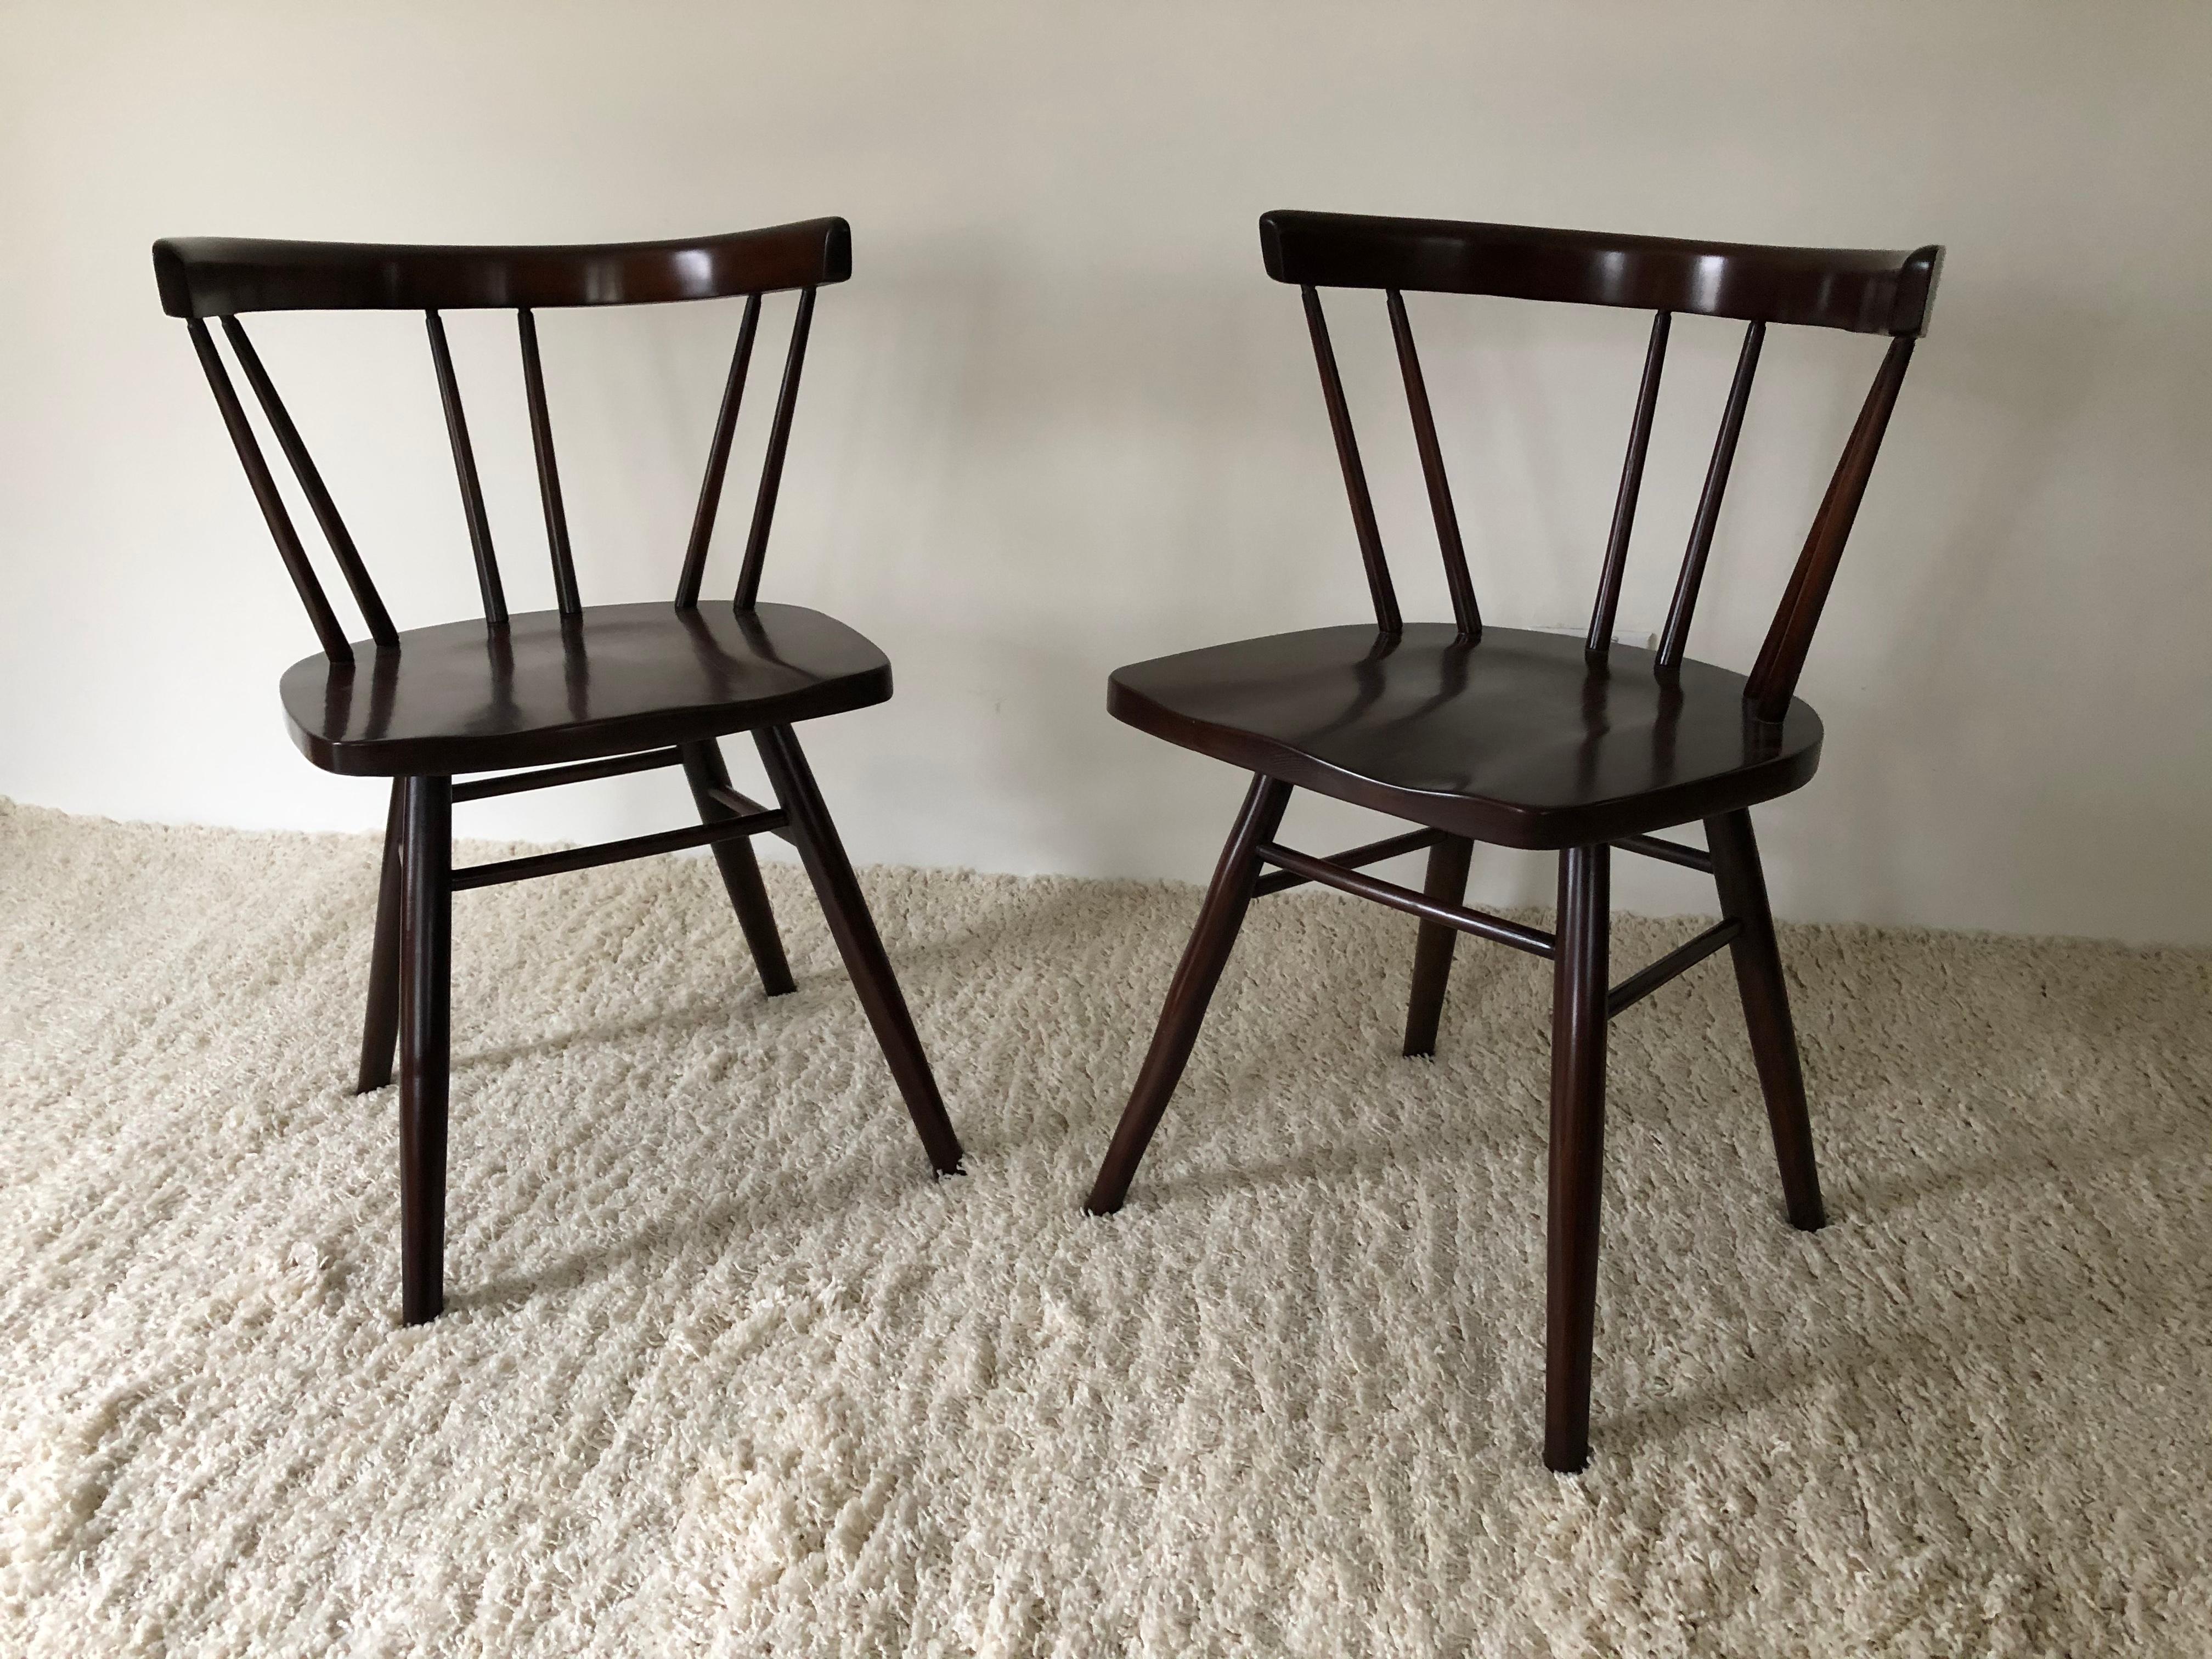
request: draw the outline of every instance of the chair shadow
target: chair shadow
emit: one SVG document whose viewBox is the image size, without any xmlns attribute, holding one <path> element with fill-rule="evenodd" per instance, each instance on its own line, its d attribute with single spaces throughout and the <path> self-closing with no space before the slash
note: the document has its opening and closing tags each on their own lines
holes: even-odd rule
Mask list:
<svg viewBox="0 0 2212 1659">
<path fill-rule="evenodd" d="M 1395 1140 L 1368 1139 L 1328 1144 L 1251 1162 L 1183 1170 L 1170 1176 L 1140 1180 L 1133 1187 L 1127 1209 L 1156 1209 L 1182 1203 L 1207 1204 L 1250 1194 L 1280 1194 L 1284 1190 L 1307 1182 L 1325 1190 L 1356 1185 L 1376 1176 L 1451 1164 L 1455 1156 L 1447 1151 L 1411 1148 Z"/>
<path fill-rule="evenodd" d="M 765 1206 L 732 1202 L 660 1219 L 611 1247 L 573 1253 L 534 1272 L 497 1278 L 455 1296 L 457 1307 L 508 1311 L 537 1296 L 572 1291 L 630 1261 L 739 1225 L 768 1230 L 847 1207 L 872 1188 L 870 1177 L 834 1173 L 782 1192 Z M 2057 1136 L 2009 1139 L 2003 1152 L 1962 1163 L 1934 1160 L 1862 1182 L 1836 1182 L 1834 1219 L 1867 1218 L 1955 1193 L 1981 1189 L 2059 1163 L 2075 1173 L 2192 1147 L 2185 1125 L 2145 1113 L 2134 1137 L 2103 1134 L 2092 1153 Z M 915 969 L 934 980 L 1014 951 L 1043 961 L 1073 929 L 1095 934 L 1100 917 L 1095 884 L 1047 881 L 1011 888 L 963 924 L 893 946 L 909 986 Z M 1139 1182 L 1138 1206 L 1204 1203 L 1309 1182 L 1327 1188 L 1449 1161 L 1453 1154 L 1430 1143 L 1361 1137 L 1231 1165 L 1191 1169 Z M 756 982 L 737 986 L 726 998 L 702 994 L 655 1011 L 456 1055 L 456 1070 L 478 1071 L 572 1046 L 699 1031 L 775 1012 Z M 1194 1133 L 1223 1111 L 1266 1110 L 1305 1079 L 1314 1054 L 1293 1006 L 1246 1002 L 1237 1013 L 1264 1019 L 1260 1065 L 1242 1068 L 1229 1088 L 1175 1115 Z M 1638 1407 L 1628 1420 L 1650 1434 L 1674 1431 L 1704 1412 L 1749 1408 L 1830 1374 L 1808 1359 L 1784 1358 L 1738 1371 L 1731 1380 L 1692 1398 Z M 1025 1145 L 1093 1143 L 1102 1151 L 1127 1080 L 1100 1078 L 1097 1096 L 1018 1133 Z M 1493 982 L 1514 970 L 1515 959 L 1462 951 L 1453 975 L 1459 1042 L 1483 1040 L 1468 1004 L 1486 1005 Z M 1863 1339 L 1847 1367 L 1866 1370 L 1921 1361 L 1942 1351 L 1952 1331 L 1937 1335 Z M 961 1123 L 972 1152 L 989 1155 L 1004 1145 L 1003 1114 Z M 1540 1159 L 1541 1083 L 1510 1109 L 1527 1108 L 1532 1146 Z M 849 986 L 839 964 L 802 979 L 797 997 L 818 994 L 834 981 Z M 1456 1109 L 1487 1116 L 1502 1103 L 1486 1094 L 1459 1097 Z M 1152 923 L 1134 904 L 1113 924 L 1133 933 Z M 927 996 L 915 1004 L 927 1043 L 931 1012 Z M 1754 1086 L 1739 1103 L 1757 1120 L 1761 1106 Z M 890 1105 L 897 1103 L 886 1071 L 882 1091 Z M 1376 1056 L 1378 1067 L 1399 1059 L 1394 1050 Z M 845 1017 L 862 1019 L 856 999 Z"/>
<path fill-rule="evenodd" d="M 783 1006 L 805 1006 L 799 1000 L 826 988 L 851 991 L 851 981 L 841 962 L 810 975 L 794 971 L 795 990 L 787 996 L 769 998 L 762 991 L 748 963 L 738 970 L 743 977 L 726 999 L 702 996 L 651 1012 L 471 1050 L 456 1049 L 452 1060 L 453 1070 L 483 1068 L 556 1051 L 580 1042 L 611 1042 L 633 1037 L 702 1030 L 742 1015 L 775 1014 Z M 893 962 L 894 972 L 919 963 L 953 965 L 985 950 L 996 951 L 1035 937 L 1063 933 L 1067 912 L 1082 908 L 1072 892 L 1038 903 L 1027 901 L 996 912 L 975 923 L 899 947 Z M 906 973 L 900 981 L 918 1023 L 926 1026 L 929 1017 L 927 1003 L 916 999 Z M 854 993 L 854 1014 L 860 1014 Z"/>
<path fill-rule="evenodd" d="M 789 998 L 767 998 L 755 987 L 731 1002 L 703 997 L 671 1005 L 659 1011 L 483 1048 L 454 1052 L 450 1066 L 456 1079 L 465 1071 L 483 1072 L 524 1059 L 550 1054 L 577 1045 L 617 1043 L 630 1038 L 655 1036 L 676 1036 L 729 1024 L 733 1012 L 750 1005 L 757 1011 L 775 1012 L 775 1005 L 805 995 L 830 981 L 826 975 L 817 981 L 800 980 Z"/>
<path fill-rule="evenodd" d="M 2155 1127 L 2145 1122 L 2130 1126 L 2139 1132 L 2131 1137 L 2111 1121 L 2103 1124 L 2093 1150 L 2085 1151 L 2081 1144 L 2050 1136 L 2010 1139 L 2004 1152 L 1977 1158 L 1942 1162 L 1930 1159 L 1905 1172 L 1861 1179 L 1845 1178 L 1834 1183 L 1847 1197 L 1849 1209 L 1839 1212 L 1832 1198 L 1830 1213 L 1875 1217 L 1931 1200 L 1968 1192 L 1985 1193 L 2027 1171 L 2063 1170 L 2070 1177 L 2094 1174 L 2169 1151 L 2182 1155 L 2168 1161 L 2182 1162 L 2190 1155 L 2205 1157 L 2204 1128 L 2177 1121 Z"/>
<path fill-rule="evenodd" d="M 1887 1329 L 1829 1324 L 1818 1354 L 1797 1347 L 1783 1352 L 1770 1345 L 1714 1382 L 1673 1397 L 1608 1412 L 1604 1406 L 1605 1334 L 1600 1329 L 1595 1435 L 1617 1449 L 1662 1446 L 1721 1418 L 1746 1415 L 1818 1388 L 1875 1376 L 1936 1379 L 1977 1370 L 1996 1374 L 2027 1355 L 2041 1369 L 2049 1356 L 2077 1351 L 2070 1335 L 2109 1311 L 2115 1288 L 2108 1277 L 2071 1255 L 2060 1255 L 2038 1274 L 2033 1291 L 2022 1295 L 1943 1298 L 1922 1307 L 1891 1303 L 1912 1321 Z M 2139 1275 L 2123 1287 L 2131 1322 L 2125 1338 L 2142 1348 L 2158 1347 L 2192 1324 L 2201 1334 L 2206 1328 L 2206 1308 L 2192 1263 L 2177 1259 L 2170 1273 Z M 2136 1368 L 2106 1345 L 2099 1367 L 2124 1376 Z"/>
<path fill-rule="evenodd" d="M 450 1308 L 489 1313 L 511 1312 L 539 1297 L 571 1293 L 616 1273 L 623 1266 L 720 1237 L 742 1226 L 749 1236 L 820 1221 L 848 1212 L 867 1198 L 890 1200 L 948 1177 L 933 1176 L 918 1150 L 911 1178 L 899 1172 L 876 1170 L 865 1161 L 853 1161 L 802 1182 L 781 1184 L 774 1198 L 761 1201 L 726 1200 L 700 1209 L 670 1213 L 604 1246 L 571 1251 L 536 1269 L 494 1276 L 471 1286 L 456 1286 L 447 1296 Z"/>
</svg>

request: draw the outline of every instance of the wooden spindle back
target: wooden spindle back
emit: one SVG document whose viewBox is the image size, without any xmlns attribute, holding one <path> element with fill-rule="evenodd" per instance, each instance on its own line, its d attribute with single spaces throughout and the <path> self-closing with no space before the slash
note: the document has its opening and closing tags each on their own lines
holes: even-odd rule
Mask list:
<svg viewBox="0 0 2212 1659">
<path fill-rule="evenodd" d="M 1892 343 L 1790 580 L 1746 691 L 1747 707 L 1759 719 L 1779 720 L 1788 708 L 1917 339 L 1925 331 L 1943 256 L 1938 246 L 1905 252 L 1806 249 L 1694 241 L 1443 221 L 1277 210 L 1260 221 L 1267 273 L 1300 290 L 1380 630 L 1395 635 L 1403 626 L 1318 290 L 1328 287 L 1383 290 L 1458 629 L 1463 640 L 1479 640 L 1481 624 L 1405 301 L 1406 291 L 1484 295 L 1647 309 L 1655 314 L 1587 640 L 1587 655 L 1602 661 L 1609 649 L 1674 313 L 1733 318 L 1748 324 L 1662 632 L 1654 669 L 1663 680 L 1678 676 L 1768 325 L 1784 323 L 1890 336 Z"/>
<path fill-rule="evenodd" d="M 456 309 L 514 309 L 557 609 L 568 617 L 581 612 L 534 314 L 548 307 L 631 305 L 744 295 L 747 301 L 676 592 L 678 608 L 696 607 L 765 294 L 798 291 L 791 337 L 734 601 L 744 611 L 757 603 L 818 287 L 850 276 L 850 229 L 843 219 L 829 218 L 715 237 L 650 243 L 572 246 L 427 246 L 213 239 L 167 239 L 154 244 L 154 263 L 165 311 L 184 319 L 251 486 L 325 652 L 334 661 L 352 661 L 354 652 L 304 548 L 206 320 L 216 318 L 325 536 L 374 643 L 397 648 L 400 636 L 318 469 L 239 318 L 242 313 L 289 310 L 418 310 L 422 312 L 485 617 L 496 629 L 507 623 L 507 603 L 442 313 Z"/>
</svg>

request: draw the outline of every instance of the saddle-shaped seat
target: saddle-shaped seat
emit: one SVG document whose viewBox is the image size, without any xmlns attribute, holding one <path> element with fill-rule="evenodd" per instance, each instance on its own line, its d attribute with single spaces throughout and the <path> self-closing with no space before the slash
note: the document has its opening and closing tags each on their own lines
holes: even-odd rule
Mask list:
<svg viewBox="0 0 2212 1659">
<path fill-rule="evenodd" d="M 283 677 L 279 691 L 293 740 L 314 764 L 336 773 L 370 776 L 454 775 L 499 768 L 585 760 L 816 718 L 887 701 L 892 691 L 887 657 L 859 632 L 815 610 L 771 603 L 745 612 L 716 604 L 682 609 L 663 602 L 586 607 L 572 617 L 549 611 L 513 615 L 503 627 L 475 619 L 404 631 L 392 650 L 358 641 L 353 662 L 334 662 L 320 653 L 298 661 Z"/>
<path fill-rule="evenodd" d="M 1449 624 L 1414 624 L 1391 636 L 1360 623 L 1255 638 L 1152 659 L 1117 670 L 1109 678 L 1109 708 L 1115 717 L 1170 742 L 1291 783 L 1489 844 L 1547 850 L 1617 839 L 1753 805 L 1802 787 L 1816 769 L 1823 731 L 1815 712 L 1795 698 L 1780 723 L 1747 718 L 1744 676 L 1689 659 L 1670 684 L 1654 675 L 1652 653 L 1615 646 L 1605 659 L 1589 662 L 1581 637 L 1491 627 L 1470 644 Z"/>
</svg>

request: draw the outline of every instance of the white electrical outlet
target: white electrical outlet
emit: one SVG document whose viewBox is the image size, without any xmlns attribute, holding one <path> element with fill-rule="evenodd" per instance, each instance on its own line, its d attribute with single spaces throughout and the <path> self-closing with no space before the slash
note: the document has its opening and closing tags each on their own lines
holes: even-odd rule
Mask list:
<svg viewBox="0 0 2212 1659">
<path fill-rule="evenodd" d="M 1656 651 L 1659 636 L 1654 632 L 1615 632 L 1612 643 L 1636 649 Z M 1540 625 L 1534 630 L 1583 638 L 1587 633 L 1587 624 Z"/>
</svg>

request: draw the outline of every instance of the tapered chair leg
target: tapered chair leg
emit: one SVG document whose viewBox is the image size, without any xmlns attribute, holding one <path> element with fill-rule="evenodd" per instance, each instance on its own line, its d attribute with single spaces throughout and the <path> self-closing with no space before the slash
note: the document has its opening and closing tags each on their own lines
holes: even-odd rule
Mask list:
<svg viewBox="0 0 2212 1659">
<path fill-rule="evenodd" d="M 1747 810 L 1705 820 L 1723 914 L 1742 926 L 1730 949 L 1778 1163 L 1790 1224 L 1804 1231 L 1817 1231 L 1826 1224 L 1825 1209 L 1818 1177 L 1799 1053 L 1764 876 Z"/>
<path fill-rule="evenodd" d="M 387 1085 L 392 1081 L 394 1051 L 398 1033 L 404 781 L 393 779 L 384 847 L 356 1094 L 367 1093 Z"/>
<path fill-rule="evenodd" d="M 958 1172 L 963 1154 L 863 894 L 808 765 L 790 726 L 761 728 L 754 737 L 778 800 L 787 811 L 803 865 L 815 889 L 834 939 L 934 1170 L 943 1176 Z"/>
<path fill-rule="evenodd" d="M 1131 1182 L 1191 1054 L 1207 1009 L 1249 908 L 1260 868 L 1255 848 L 1274 836 L 1288 804 L 1291 785 L 1256 775 L 1202 903 L 1200 914 L 1170 988 L 1149 1050 L 1085 1206 L 1091 1214 L 1109 1215 L 1121 1208 Z"/>
<path fill-rule="evenodd" d="M 451 913 L 451 780 L 435 777 L 405 779 L 400 1059 L 403 1318 L 410 1325 L 425 1322 L 441 1312 L 449 1075 L 449 991 Z"/>
<path fill-rule="evenodd" d="M 1547 1234 L 1547 1369 L 1544 1462 L 1557 1473 L 1577 1473 L 1588 1456 L 1603 1150 L 1609 907 L 1609 848 L 1601 845 L 1568 849 L 1561 854 L 1554 988 Z"/>
<path fill-rule="evenodd" d="M 1419 926 L 1402 1053 L 1407 1058 L 1434 1055 L 1458 930 L 1425 919 Z M 1431 848 L 1424 892 L 1428 898 L 1455 907 L 1463 906 L 1473 846 L 1466 837 L 1447 836 Z"/>
<path fill-rule="evenodd" d="M 791 993 L 795 988 L 760 869 L 749 838 L 714 842 L 712 850 L 750 951 L 766 995 L 775 996 Z M 712 823 L 736 817 L 738 812 L 714 797 L 709 791 L 730 787 L 729 775 L 718 742 L 709 740 L 680 746 L 684 769 L 702 821 Z"/>
</svg>

